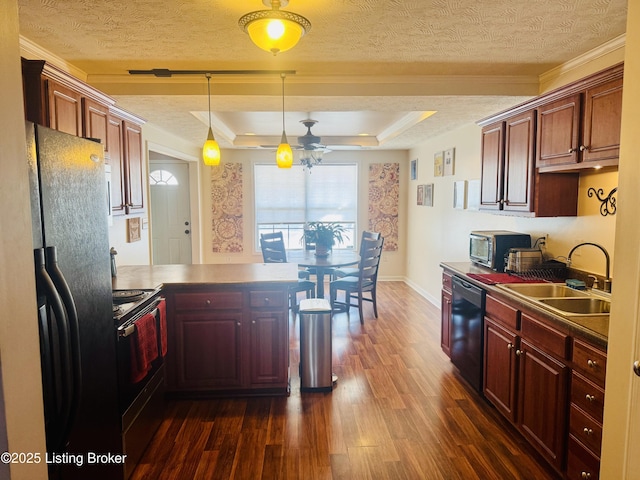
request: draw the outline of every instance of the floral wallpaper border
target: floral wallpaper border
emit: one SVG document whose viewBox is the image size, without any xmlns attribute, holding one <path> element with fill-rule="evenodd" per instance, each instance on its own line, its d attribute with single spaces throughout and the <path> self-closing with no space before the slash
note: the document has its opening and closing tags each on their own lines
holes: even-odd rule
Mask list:
<svg viewBox="0 0 640 480">
<path fill-rule="evenodd" d="M 383 164 L 370 164 L 369 169 L 368 206 L 368 224 L 371 231 L 380 232 L 384 239 L 384 251 L 398 251 L 398 222 L 399 200 L 399 179 L 400 163 L 385 163 Z"/>
<path fill-rule="evenodd" d="M 212 225 L 212 253 L 239 253 L 243 251 L 243 174 L 242 163 L 225 163 L 219 167 L 211 169 L 211 203 Z"/>
</svg>

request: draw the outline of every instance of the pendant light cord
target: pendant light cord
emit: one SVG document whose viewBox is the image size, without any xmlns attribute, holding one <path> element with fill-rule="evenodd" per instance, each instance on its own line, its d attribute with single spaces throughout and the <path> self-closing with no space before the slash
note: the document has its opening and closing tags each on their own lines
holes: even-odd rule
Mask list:
<svg viewBox="0 0 640 480">
<path fill-rule="evenodd" d="M 285 130 L 285 111 L 284 100 L 285 102 L 284 93 L 284 83 L 286 75 L 283 73 L 281 73 L 282 85 L 282 117 L 283 133 Z"/>
<path fill-rule="evenodd" d="M 210 84 L 211 74 L 207 72 L 206 76 L 207 80 L 208 92 L 208 107 L 209 125 L 210 130 L 211 128 L 211 103 L 210 88 Z"/>
</svg>

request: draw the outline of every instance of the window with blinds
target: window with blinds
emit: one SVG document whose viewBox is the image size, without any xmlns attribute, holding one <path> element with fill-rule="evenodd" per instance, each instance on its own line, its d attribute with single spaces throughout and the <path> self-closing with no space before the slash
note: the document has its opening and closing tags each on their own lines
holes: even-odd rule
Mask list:
<svg viewBox="0 0 640 480">
<path fill-rule="evenodd" d="M 347 234 L 344 243 L 333 248 L 354 248 L 357 216 L 357 164 L 324 164 L 317 166 L 309 173 L 301 166 L 295 165 L 290 169 L 280 169 L 275 165 L 254 165 L 254 174 L 256 234 L 256 245 L 258 245 L 260 233 L 282 231 L 287 249 L 303 248 L 303 239 L 304 224 L 311 221 L 338 222 L 345 227 Z"/>
</svg>

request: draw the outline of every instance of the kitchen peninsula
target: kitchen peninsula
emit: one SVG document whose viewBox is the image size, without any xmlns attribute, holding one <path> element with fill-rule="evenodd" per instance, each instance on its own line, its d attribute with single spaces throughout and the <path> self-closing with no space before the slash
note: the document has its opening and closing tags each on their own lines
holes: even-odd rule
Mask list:
<svg viewBox="0 0 640 480">
<path fill-rule="evenodd" d="M 120 266 L 112 285 L 114 290 L 127 289 L 153 290 L 160 287 L 166 299 L 168 347 L 167 362 L 167 393 L 181 397 L 197 397 L 226 395 L 287 395 L 289 391 L 288 288 L 297 282 L 297 264 L 217 264 L 213 265 L 194 265 Z"/>
</svg>

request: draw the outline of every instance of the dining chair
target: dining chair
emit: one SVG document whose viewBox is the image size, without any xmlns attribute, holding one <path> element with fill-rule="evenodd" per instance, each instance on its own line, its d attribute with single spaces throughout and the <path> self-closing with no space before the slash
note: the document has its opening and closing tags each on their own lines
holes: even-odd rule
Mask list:
<svg viewBox="0 0 640 480">
<path fill-rule="evenodd" d="M 282 232 L 273 232 L 275 233 L 261 234 L 260 243 L 264 263 L 287 263 L 286 252 Z M 297 294 L 300 292 L 305 292 L 306 298 L 315 298 L 315 290 L 316 284 L 308 279 L 308 273 L 306 279 L 303 275 L 307 272 L 300 271 L 298 275 L 298 284 L 294 285 L 289 288 L 289 306 L 296 314 L 298 309 L 297 302 Z"/>
<path fill-rule="evenodd" d="M 340 278 L 350 276 L 359 276 L 359 267 L 342 267 L 340 268 L 336 268 L 333 272 L 333 280 Z M 382 234 L 379 232 L 365 231 L 362 232 L 360 244 L 359 251 L 362 251 L 362 247 L 364 239 L 369 239 L 378 240 Z"/>
<path fill-rule="evenodd" d="M 377 295 L 376 295 L 378 271 L 384 240 L 381 236 L 377 240 L 367 238 L 363 239 L 360 254 L 360 261 L 358 265 L 359 272 L 357 276 L 347 276 L 330 282 L 330 299 L 332 310 L 344 311 L 348 314 L 351 307 L 357 307 L 359 311 L 360 323 L 364 325 L 363 302 L 367 301 L 372 303 L 375 317 L 378 318 L 377 307 Z M 338 291 L 344 291 L 344 302 L 337 300 Z M 369 294 L 369 297 L 365 297 L 364 294 Z"/>
<path fill-rule="evenodd" d="M 270 233 L 260 233 L 260 240 L 261 248 L 263 255 L 264 263 L 287 263 L 286 250 L 284 243 L 283 235 L 281 231 Z M 298 271 L 298 279 L 310 279 L 310 274 L 305 268 Z"/>
</svg>

